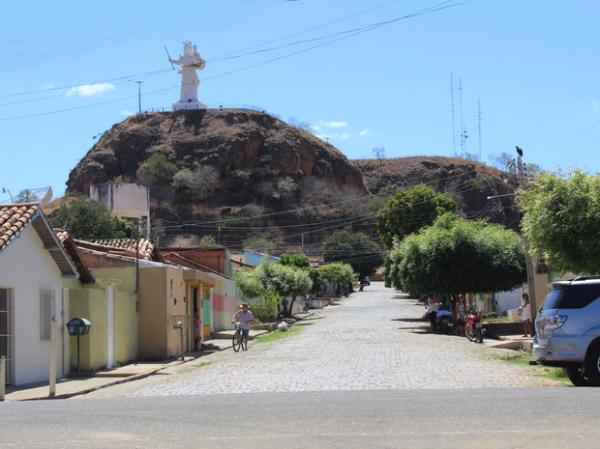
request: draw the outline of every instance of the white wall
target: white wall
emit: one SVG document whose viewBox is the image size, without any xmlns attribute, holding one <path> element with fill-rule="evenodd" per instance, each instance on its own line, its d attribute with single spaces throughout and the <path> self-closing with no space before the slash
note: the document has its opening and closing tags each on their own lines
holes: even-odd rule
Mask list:
<svg viewBox="0 0 600 449">
<path fill-rule="evenodd" d="M 41 341 L 40 336 L 40 289 L 53 290 L 55 295 L 55 314 L 58 326 L 62 326 L 62 278 L 59 270 L 32 226 L 28 226 L 17 239 L 13 240 L 5 250 L 0 253 L 0 288 L 7 288 L 13 290 L 14 330 L 14 384 L 20 384 L 47 381 L 49 374 L 50 341 Z M 62 359 L 63 341 L 57 343 L 57 377 L 62 377 L 63 373 Z M 61 334 L 60 329 L 56 334 L 59 339 Z"/>
<path fill-rule="evenodd" d="M 495 293 L 496 308 L 497 312 L 500 312 L 516 308 L 520 306 L 521 296 L 523 291 L 520 287 L 511 291 L 507 291 Z"/>
</svg>

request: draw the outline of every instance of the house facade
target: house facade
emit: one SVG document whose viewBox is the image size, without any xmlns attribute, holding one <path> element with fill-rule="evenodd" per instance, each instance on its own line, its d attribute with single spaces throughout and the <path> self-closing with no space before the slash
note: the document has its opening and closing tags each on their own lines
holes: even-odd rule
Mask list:
<svg viewBox="0 0 600 449">
<path fill-rule="evenodd" d="M 68 311 L 68 295 L 63 286 L 65 278 L 77 279 L 78 272 L 73 262 L 57 238 L 37 204 L 0 205 L 0 354 L 7 359 L 7 383 L 16 385 L 48 381 L 51 366 L 55 367 L 56 376 L 60 379 L 65 373 L 65 367 L 68 362 L 68 354 L 64 350 L 66 337 L 63 330 Z"/>
</svg>

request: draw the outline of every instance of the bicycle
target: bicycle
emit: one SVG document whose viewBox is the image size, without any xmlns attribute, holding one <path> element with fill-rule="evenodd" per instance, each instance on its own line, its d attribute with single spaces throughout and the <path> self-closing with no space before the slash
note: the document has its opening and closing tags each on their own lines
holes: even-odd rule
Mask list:
<svg viewBox="0 0 600 449">
<path fill-rule="evenodd" d="M 244 333 L 242 329 L 238 322 L 236 325 L 235 332 L 232 338 L 232 346 L 234 351 L 237 352 L 241 349 L 246 352 L 248 348 L 248 336 Z"/>
</svg>

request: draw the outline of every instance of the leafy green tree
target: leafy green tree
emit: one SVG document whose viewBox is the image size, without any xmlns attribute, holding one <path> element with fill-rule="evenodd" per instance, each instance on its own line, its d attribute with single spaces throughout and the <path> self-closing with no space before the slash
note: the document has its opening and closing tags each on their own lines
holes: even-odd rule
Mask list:
<svg viewBox="0 0 600 449">
<path fill-rule="evenodd" d="M 319 296 L 326 290 L 326 285 L 321 273 L 318 268 L 309 268 L 309 275 L 311 279 L 312 283 L 312 287 L 310 292 L 312 295 Z"/>
<path fill-rule="evenodd" d="M 172 184 L 179 194 L 190 197 L 194 199 L 203 200 L 207 199 L 214 191 L 216 187 L 218 179 L 218 175 L 216 171 L 213 167 L 205 166 L 201 166 L 193 170 L 185 168 L 174 174 Z"/>
<path fill-rule="evenodd" d="M 307 270 L 296 268 L 275 263 L 265 263 L 261 264 L 253 269 L 240 270 L 235 275 L 235 281 L 238 288 L 243 295 L 249 297 L 264 297 L 274 291 L 282 300 L 285 304 L 284 313 L 289 315 L 298 296 L 306 295 L 311 291 L 312 283 L 310 276 Z M 289 302 L 286 298 L 290 298 Z"/>
<path fill-rule="evenodd" d="M 589 273 L 594 274 L 600 272 L 600 175 L 590 176 L 580 171 L 575 171 L 566 177 L 548 173 L 542 174 L 531 184 L 529 189 L 520 192 L 518 202 L 525 212 L 522 222 L 522 228 L 529 241 L 532 252 L 542 255 L 553 269 L 578 273 Z"/>
<path fill-rule="evenodd" d="M 368 236 L 363 233 L 355 233 L 347 231 L 337 231 L 324 239 L 321 249 L 323 258 L 325 262 L 339 262 L 346 263 L 352 266 L 353 269 L 361 278 L 372 275 L 383 263 L 382 251 L 378 244 L 371 240 Z"/>
<path fill-rule="evenodd" d="M 73 238 L 84 239 L 95 239 L 120 238 L 131 236 L 133 228 L 132 224 L 113 215 L 111 211 L 102 204 L 84 196 L 80 196 L 60 206 L 58 210 L 51 214 L 49 221 L 52 227 L 67 229 Z"/>
<path fill-rule="evenodd" d="M 170 185 L 173 179 L 173 177 L 178 170 L 177 166 L 167 158 L 166 154 L 160 153 L 154 153 L 144 162 L 140 165 L 137 171 L 137 178 L 146 184 L 151 187 L 164 187 Z"/>
<path fill-rule="evenodd" d="M 386 275 L 395 287 L 411 293 L 422 294 L 456 295 L 460 293 L 475 292 L 490 292 L 508 290 L 520 285 L 526 280 L 525 255 L 521 238 L 514 232 L 497 225 L 491 225 L 481 221 L 468 221 L 460 219 L 452 214 L 446 214 L 436 220 L 432 226 L 422 229 L 419 233 L 410 235 L 401 242 L 397 242 L 389 255 L 390 265 Z"/>
<path fill-rule="evenodd" d="M 406 236 L 418 231 L 422 227 L 431 225 L 437 217 L 447 212 L 455 212 L 456 204 L 454 200 L 449 194 L 437 192 L 427 185 L 419 185 L 408 189 L 400 189 L 389 199 L 387 203 L 377 214 L 377 225 L 379 233 L 386 247 L 391 248 L 395 238 L 401 240 Z"/>
<path fill-rule="evenodd" d="M 279 261 L 282 265 L 294 267 L 303 269 L 307 269 L 310 267 L 310 263 L 309 258 L 300 252 L 296 251 L 287 251 L 280 256 L 280 261 Z"/>
<path fill-rule="evenodd" d="M 352 268 L 349 264 L 336 262 L 323 265 L 318 268 L 320 274 L 323 279 L 331 283 L 336 294 L 344 293 L 345 294 L 351 290 L 353 281 L 354 283 L 357 277 Z"/>
</svg>

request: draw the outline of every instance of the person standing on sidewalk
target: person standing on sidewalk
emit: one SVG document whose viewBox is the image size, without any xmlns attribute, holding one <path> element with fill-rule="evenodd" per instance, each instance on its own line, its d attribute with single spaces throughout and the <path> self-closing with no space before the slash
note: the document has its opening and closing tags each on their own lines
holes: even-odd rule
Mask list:
<svg viewBox="0 0 600 449">
<path fill-rule="evenodd" d="M 439 309 L 438 303 L 437 300 L 433 294 L 428 297 L 428 307 L 427 309 L 431 327 L 431 332 L 435 332 L 437 327 L 436 325 L 437 313 Z"/>
<path fill-rule="evenodd" d="M 519 308 L 521 311 L 520 315 L 523 326 L 523 330 L 524 334 L 523 337 L 532 336 L 532 331 L 531 308 L 528 293 L 522 293 L 522 299 L 521 304 Z"/>
</svg>

